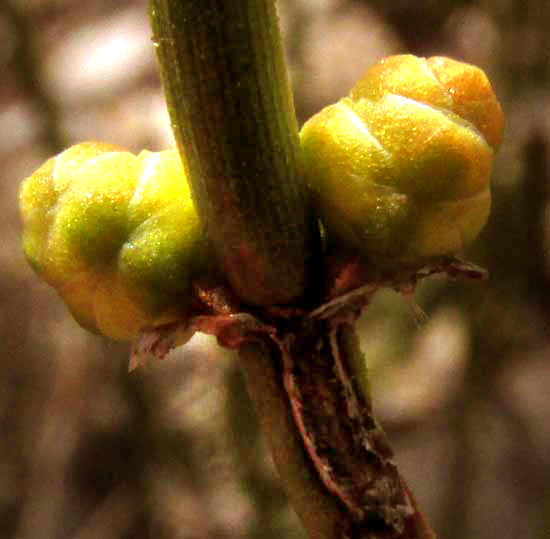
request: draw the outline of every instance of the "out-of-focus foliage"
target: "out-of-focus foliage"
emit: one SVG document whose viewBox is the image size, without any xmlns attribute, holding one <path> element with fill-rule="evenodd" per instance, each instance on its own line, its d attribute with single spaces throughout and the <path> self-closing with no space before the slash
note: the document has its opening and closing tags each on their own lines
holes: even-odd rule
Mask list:
<svg viewBox="0 0 550 539">
<path fill-rule="evenodd" d="M 127 348 L 88 335 L 73 322 L 56 294 L 37 280 L 24 261 L 20 245 L 21 227 L 16 205 L 19 181 L 55 152 L 82 140 L 104 140 L 136 151 L 165 149 L 173 144 L 151 46 L 145 1 L 5 0 L 0 5 L 0 131 L 1 184 L 0 317 L 2 376 L 0 380 L 0 536 L 7 539 L 234 538 L 303 537 L 294 516 L 288 511 L 246 399 L 233 357 L 201 338 L 151 368 L 127 374 Z M 520 2 L 486 1 L 279 0 L 299 121 L 346 94 L 367 67 L 386 55 L 407 52 L 427 56 L 441 54 L 478 65 L 487 72 L 507 117 L 507 130 L 493 173 L 493 207 L 488 226 L 467 255 L 491 271 L 488 284 L 454 283 L 438 277 L 421 284 L 416 297 L 430 319 L 418 328 L 407 303 L 393 292 L 381 293 L 360 322 L 362 340 L 372 374 L 376 406 L 393 442 L 404 472 L 442 539 L 511 538 L 540 539 L 548 537 L 550 523 L 550 423 L 550 326 L 550 61 L 546 39 L 550 4 L 543 0 Z"/>
</svg>

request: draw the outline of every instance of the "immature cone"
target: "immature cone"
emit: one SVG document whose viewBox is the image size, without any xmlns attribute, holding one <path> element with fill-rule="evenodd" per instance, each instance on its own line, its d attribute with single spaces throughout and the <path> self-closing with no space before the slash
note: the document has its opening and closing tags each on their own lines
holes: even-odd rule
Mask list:
<svg viewBox="0 0 550 539">
<path fill-rule="evenodd" d="M 456 253 L 475 238 L 486 222 L 490 211 L 489 183 L 494 153 L 501 140 L 504 122 L 501 108 L 484 73 L 476 67 L 442 57 L 420 58 L 410 55 L 388 57 L 372 66 L 346 97 L 316 114 L 302 127 L 301 138 L 308 184 L 318 202 L 320 215 L 328 231 L 329 241 L 352 247 L 374 262 L 414 264 L 429 258 Z"/>
<path fill-rule="evenodd" d="M 26 257 L 36 272 L 58 291 L 79 323 L 86 328 L 119 340 L 134 339 L 141 329 L 174 320 L 186 309 L 189 300 L 192 278 L 208 267 L 208 245 L 191 199 L 185 175 L 176 149 L 153 154 L 145 150 L 136 156 L 115 146 L 98 142 L 87 142 L 72 147 L 47 161 L 33 174 L 23 182 L 20 193 L 20 207 L 24 225 L 23 244 Z"/>
</svg>

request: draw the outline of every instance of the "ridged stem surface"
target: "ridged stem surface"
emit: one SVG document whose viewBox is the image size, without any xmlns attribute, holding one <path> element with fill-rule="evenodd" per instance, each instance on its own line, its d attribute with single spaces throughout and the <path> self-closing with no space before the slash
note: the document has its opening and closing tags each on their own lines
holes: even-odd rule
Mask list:
<svg viewBox="0 0 550 539">
<path fill-rule="evenodd" d="M 151 19 L 173 130 L 184 162 L 201 219 L 213 244 L 218 260 L 235 292 L 246 303 L 261 305 L 291 303 L 304 295 L 311 252 L 312 222 L 301 169 L 297 124 L 288 82 L 274 0 L 206 0 L 196 1 L 152 0 Z"/>
</svg>

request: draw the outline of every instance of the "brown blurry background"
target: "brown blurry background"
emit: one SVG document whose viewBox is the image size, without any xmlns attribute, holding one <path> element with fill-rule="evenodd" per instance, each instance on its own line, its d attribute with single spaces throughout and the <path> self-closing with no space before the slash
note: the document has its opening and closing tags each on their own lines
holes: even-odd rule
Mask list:
<svg viewBox="0 0 550 539">
<path fill-rule="evenodd" d="M 0 539 L 209 539 L 300 538 L 304 535 L 281 492 L 245 394 L 234 356 L 218 348 L 211 339 L 200 336 L 164 361 L 128 375 L 128 348 L 85 333 L 73 322 L 56 294 L 32 274 L 21 253 L 17 195 L 19 182 L 49 156 L 74 143 L 92 138 L 112 142 L 136 151 L 142 148 L 157 150 L 173 145 L 150 40 L 145 0 L 0 0 Z M 422 55 L 444 54 L 480 65 L 489 75 L 507 115 L 507 132 L 494 171 L 494 207 L 490 222 L 468 256 L 491 271 L 488 284 L 456 283 L 437 276 L 422 284 L 416 296 L 430 320 L 418 328 L 406 302 L 394 293 L 381 293 L 360 322 L 361 338 L 372 372 L 376 406 L 394 444 L 403 471 L 442 539 L 549 539 L 550 530 L 550 57 L 547 38 L 550 4 L 547 0 L 411 1 L 280 0 L 280 8 L 299 121 L 343 95 L 368 66 L 382 56 L 407 51 Z"/>
</svg>

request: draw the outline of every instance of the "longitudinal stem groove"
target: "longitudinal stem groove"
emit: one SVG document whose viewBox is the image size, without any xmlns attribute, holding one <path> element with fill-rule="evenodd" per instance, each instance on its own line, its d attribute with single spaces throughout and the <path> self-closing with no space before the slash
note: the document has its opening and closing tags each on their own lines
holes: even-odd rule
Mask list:
<svg viewBox="0 0 550 539">
<path fill-rule="evenodd" d="M 199 2 L 186 1 L 152 0 L 152 22 L 171 119 L 179 149 L 188 173 L 194 199 L 221 266 L 238 296 L 247 303 L 264 305 L 296 302 L 305 295 L 312 254 L 314 225 L 302 173 L 297 125 L 284 60 L 274 0 L 203 0 Z"/>
</svg>

